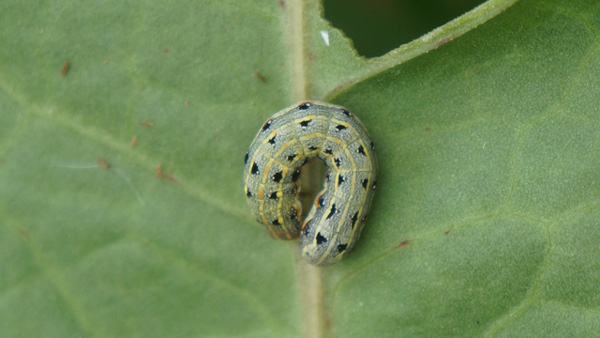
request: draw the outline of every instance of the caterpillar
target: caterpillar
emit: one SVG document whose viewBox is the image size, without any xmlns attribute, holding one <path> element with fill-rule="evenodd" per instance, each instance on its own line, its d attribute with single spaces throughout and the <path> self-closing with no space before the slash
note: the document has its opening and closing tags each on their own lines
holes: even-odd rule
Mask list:
<svg viewBox="0 0 600 338">
<path fill-rule="evenodd" d="M 337 262 L 353 250 L 367 219 L 377 180 L 377 164 L 373 143 L 364 126 L 352 113 L 342 107 L 320 102 L 302 102 L 275 114 L 264 123 L 245 154 L 243 177 L 245 193 L 251 212 L 272 236 L 279 239 L 291 239 L 300 237 L 300 253 L 309 263 L 319 266 L 326 266 Z M 323 159 L 327 168 L 323 189 L 317 196 L 305 220 L 301 220 L 302 210 L 298 196 L 300 189 L 300 170 L 307 160 L 314 157 Z"/>
</svg>

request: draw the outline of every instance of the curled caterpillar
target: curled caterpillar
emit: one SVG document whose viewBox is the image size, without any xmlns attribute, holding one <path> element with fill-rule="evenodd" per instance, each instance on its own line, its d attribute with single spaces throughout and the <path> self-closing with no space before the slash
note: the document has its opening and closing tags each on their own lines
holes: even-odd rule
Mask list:
<svg viewBox="0 0 600 338">
<path fill-rule="evenodd" d="M 361 122 L 352 114 L 342 107 L 316 102 L 303 102 L 275 114 L 264 123 L 246 153 L 243 177 L 248 204 L 253 214 L 272 236 L 279 239 L 292 239 L 300 236 L 300 253 L 309 263 L 321 266 L 333 264 L 352 251 L 366 222 L 377 181 L 377 164 L 373 142 Z M 317 156 L 324 160 L 327 168 L 323 190 L 319 193 L 305 220 L 301 223 L 301 206 L 298 196 L 300 189 L 300 168 L 308 159 Z"/>
</svg>

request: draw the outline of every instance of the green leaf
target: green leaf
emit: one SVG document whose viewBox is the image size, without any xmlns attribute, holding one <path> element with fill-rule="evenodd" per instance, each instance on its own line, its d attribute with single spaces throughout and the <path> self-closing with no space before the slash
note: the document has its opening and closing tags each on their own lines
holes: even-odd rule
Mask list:
<svg viewBox="0 0 600 338">
<path fill-rule="evenodd" d="M 600 75 L 600 3 L 594 0 L 493 0 L 422 37 L 375 59 L 360 58 L 345 35 L 322 18 L 322 8 L 318 0 L 192 1 L 139 3 L 132 1 L 5 1 L 0 4 L 0 337 L 396 337 L 445 336 L 484 337 L 593 337 L 600 329 Z M 304 99 L 320 99 L 345 106 L 363 121 L 376 143 L 380 167 L 378 188 L 369 219 L 356 250 L 339 264 L 326 268 L 310 267 L 299 258 L 297 241 L 273 241 L 254 220 L 246 206 L 241 179 L 244 152 L 263 121 L 279 109 Z"/>
</svg>

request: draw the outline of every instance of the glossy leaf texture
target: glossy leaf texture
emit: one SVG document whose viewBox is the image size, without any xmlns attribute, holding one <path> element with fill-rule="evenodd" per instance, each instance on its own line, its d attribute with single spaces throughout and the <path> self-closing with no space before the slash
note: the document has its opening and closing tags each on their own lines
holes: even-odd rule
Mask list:
<svg viewBox="0 0 600 338">
<path fill-rule="evenodd" d="M 0 3 L 0 253 L 0 337 L 590 337 L 600 332 L 600 77 L 600 3 L 594 0 L 492 0 L 422 37 L 375 59 L 360 58 L 344 34 L 324 20 L 319 0 L 293 0 L 140 2 L 130 1 L 7 1 Z M 340 263 L 326 269 L 307 266 L 298 256 L 298 242 L 272 240 L 248 213 L 241 179 L 244 153 L 259 127 L 273 112 L 303 99 L 318 99 L 345 106 L 362 120 L 375 142 L 380 168 L 378 185 L 369 219 L 355 251 Z"/>
</svg>

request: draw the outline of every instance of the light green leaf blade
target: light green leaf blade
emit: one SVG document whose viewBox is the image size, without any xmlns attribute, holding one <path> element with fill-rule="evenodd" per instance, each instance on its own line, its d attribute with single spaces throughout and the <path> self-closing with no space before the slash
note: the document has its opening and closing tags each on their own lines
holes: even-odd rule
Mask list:
<svg viewBox="0 0 600 338">
<path fill-rule="evenodd" d="M 380 58 L 364 59 L 355 54 L 348 39 L 322 19 L 318 1 L 231 1 L 136 4 L 132 2 L 4 2 L 0 7 L 0 227 L 0 336 L 5 337 L 226 337 L 569 336 L 591 336 L 600 330 L 599 200 L 600 182 L 599 50 L 600 6 L 596 1 L 491 1 L 445 26 Z M 380 178 L 370 218 L 355 252 L 338 265 L 323 269 L 306 266 L 297 256 L 297 243 L 271 240 L 251 217 L 244 199 L 241 179 L 242 157 L 257 129 L 272 112 L 304 98 L 327 100 L 344 105 L 360 117 L 375 140 L 380 164 Z M 71 64 L 64 78 L 60 73 L 66 60 Z"/>
</svg>

